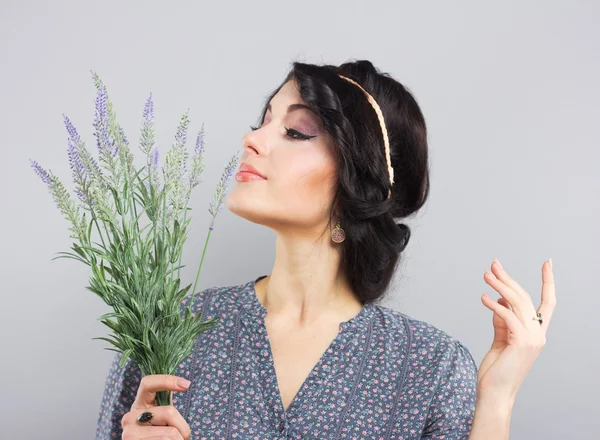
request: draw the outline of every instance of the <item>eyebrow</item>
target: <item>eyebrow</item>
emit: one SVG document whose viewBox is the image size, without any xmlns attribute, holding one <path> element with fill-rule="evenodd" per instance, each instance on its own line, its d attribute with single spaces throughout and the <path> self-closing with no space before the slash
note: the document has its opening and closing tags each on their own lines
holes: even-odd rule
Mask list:
<svg viewBox="0 0 600 440">
<path fill-rule="evenodd" d="M 316 112 L 310 107 L 304 104 L 300 103 L 294 103 L 289 105 L 287 109 L 287 113 L 290 113 L 296 110 L 300 109 L 304 109 L 308 110 L 314 114 L 316 115 Z M 267 111 L 271 111 L 272 113 L 272 107 L 271 103 L 269 103 L 267 109 Z"/>
</svg>

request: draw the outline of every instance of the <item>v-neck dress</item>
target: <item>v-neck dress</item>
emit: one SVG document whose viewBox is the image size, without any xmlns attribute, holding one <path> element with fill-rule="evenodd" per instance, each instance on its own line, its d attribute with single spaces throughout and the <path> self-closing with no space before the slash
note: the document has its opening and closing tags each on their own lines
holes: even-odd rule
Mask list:
<svg viewBox="0 0 600 440">
<path fill-rule="evenodd" d="M 204 320 L 219 316 L 219 326 L 197 336 L 192 354 L 179 365 L 175 375 L 189 379 L 192 383 L 185 392 L 173 392 L 173 404 L 191 426 L 191 440 L 240 439 L 273 440 L 296 439 L 348 439 L 389 440 L 440 439 L 451 440 L 468 439 L 475 409 L 477 366 L 470 352 L 460 341 L 434 326 L 384 306 L 369 302 L 351 319 L 340 324 L 340 331 L 309 374 L 286 410 L 283 406 L 265 322 L 267 311 L 258 300 L 254 286 L 265 275 L 240 285 L 212 287 L 195 294 L 192 310 L 196 313 L 201 312 Z M 121 418 L 132 407 L 142 375 L 139 368 L 129 358 L 122 369 L 118 367 L 122 354 L 117 353 L 109 369 L 101 401 L 95 440 L 122 439 Z M 189 294 L 182 303 L 182 309 L 189 305 Z"/>
</svg>

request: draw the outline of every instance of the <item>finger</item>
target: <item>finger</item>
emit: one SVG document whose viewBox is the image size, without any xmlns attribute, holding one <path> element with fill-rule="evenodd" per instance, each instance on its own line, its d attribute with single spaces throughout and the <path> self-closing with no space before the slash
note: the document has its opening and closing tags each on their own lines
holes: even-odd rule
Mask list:
<svg viewBox="0 0 600 440">
<path fill-rule="evenodd" d="M 511 308 L 510 303 L 503 298 L 500 298 L 496 301 L 501 304 L 505 307 L 510 310 Z"/>
<path fill-rule="evenodd" d="M 510 331 L 506 323 L 497 313 L 493 313 L 492 318 L 494 333 L 492 344 L 492 348 L 499 346 L 506 346 L 509 342 Z M 504 298 L 500 298 L 496 301 L 510 310 L 510 306 Z"/>
<path fill-rule="evenodd" d="M 525 332 L 525 328 L 522 323 L 517 317 L 514 312 L 509 309 L 505 306 L 494 301 L 489 296 L 484 293 L 481 298 L 484 305 L 493 311 L 503 320 L 510 331 L 517 335 L 521 335 Z"/>
<path fill-rule="evenodd" d="M 191 435 L 191 431 L 190 427 L 179 411 L 173 405 L 169 405 L 165 406 L 161 406 L 152 408 L 149 411 L 155 414 L 149 422 L 156 427 L 175 427 L 184 439 L 189 439 Z M 137 417 L 142 413 L 149 410 L 139 410 L 134 413 L 137 423 Z M 156 435 L 154 431 L 151 434 Z M 141 425 L 146 426 L 151 427 L 148 425 Z"/>
<path fill-rule="evenodd" d="M 168 426 L 169 427 L 151 426 L 144 426 L 139 429 L 136 433 L 132 440 L 136 439 L 143 440 L 150 440 L 154 439 L 159 440 L 163 440 L 167 439 L 174 440 L 185 440 L 181 433 L 174 427 Z"/>
<path fill-rule="evenodd" d="M 532 300 L 529 294 L 505 271 L 497 258 L 495 258 L 492 263 L 491 268 L 497 278 L 512 289 L 517 293 L 527 299 Z"/>
<path fill-rule="evenodd" d="M 168 391 L 183 392 L 189 387 L 189 380 L 172 375 L 160 375 L 148 375 L 143 377 L 140 383 L 135 400 L 132 405 L 131 409 L 136 409 L 140 408 L 145 409 L 155 406 L 156 393 L 159 391 Z M 183 382 L 188 383 L 185 387 Z"/>
<path fill-rule="evenodd" d="M 164 440 L 169 437 L 161 436 L 151 436 L 153 437 L 148 437 L 140 438 L 139 440 Z M 132 439 L 134 440 L 138 440 L 139 439 Z"/>
<path fill-rule="evenodd" d="M 514 313 L 521 322 L 526 325 L 526 319 L 535 316 L 535 311 L 532 301 L 527 302 L 523 297 L 523 296 L 517 293 L 510 287 L 496 277 L 494 273 L 486 271 L 484 275 L 485 281 L 499 293 L 512 307 Z"/>
<path fill-rule="evenodd" d="M 549 260 L 542 265 L 542 280 L 541 303 L 537 311 L 542 314 L 542 321 L 541 327 L 545 335 L 551 319 L 556 305 L 555 284 L 551 261 Z"/>
</svg>

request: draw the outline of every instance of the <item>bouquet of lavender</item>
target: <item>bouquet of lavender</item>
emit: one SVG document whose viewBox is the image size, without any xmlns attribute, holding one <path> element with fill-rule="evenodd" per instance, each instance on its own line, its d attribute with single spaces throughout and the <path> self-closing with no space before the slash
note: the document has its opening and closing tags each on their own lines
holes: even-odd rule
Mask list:
<svg viewBox="0 0 600 440">
<path fill-rule="evenodd" d="M 139 147 L 145 156 L 145 165 L 136 170 L 128 141 L 116 118 L 104 84 L 96 74 L 91 72 L 97 92 L 94 124 L 100 164 L 91 156 L 70 120 L 63 115 L 68 135 L 68 156 L 79 204 L 77 205 L 56 175 L 43 169 L 36 161 L 30 160 L 32 168 L 47 186 L 60 211 L 70 223 L 73 253 L 59 252 L 58 258 L 73 258 L 91 267 L 90 284 L 88 288 L 114 309 L 98 319 L 112 331 L 111 338 L 91 338 L 106 340 L 116 348 L 105 348 L 122 354 L 121 368 L 129 357 L 139 366 L 143 374 L 174 374 L 178 365 L 191 354 L 194 341 L 200 333 L 218 327 L 218 318 L 200 322 L 201 314 L 191 313 L 197 283 L 216 216 L 221 210 L 230 177 L 237 165 L 238 158 L 235 154 L 226 167 L 208 209 L 212 217 L 189 305 L 181 314 L 181 303 L 192 285 L 180 288 L 181 255 L 191 217 L 187 219 L 188 203 L 192 189 L 199 184 L 204 167 L 204 127 L 199 131 L 189 171 L 187 167 L 188 154 L 185 147 L 189 122 L 187 110 L 181 118 L 172 148 L 167 152 L 161 180 L 158 165 L 158 149 L 155 145 L 154 108 L 151 93 L 144 106 Z M 170 405 L 171 391 L 157 392 L 156 405 Z M 100 240 L 92 242 L 91 234 L 94 226 Z"/>
</svg>

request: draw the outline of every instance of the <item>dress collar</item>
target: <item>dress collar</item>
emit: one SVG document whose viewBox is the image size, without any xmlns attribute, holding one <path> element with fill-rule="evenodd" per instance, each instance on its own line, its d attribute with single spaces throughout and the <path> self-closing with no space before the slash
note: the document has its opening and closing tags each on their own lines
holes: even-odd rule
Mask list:
<svg viewBox="0 0 600 440">
<path fill-rule="evenodd" d="M 263 275 L 242 285 L 240 296 L 240 304 L 247 313 L 254 323 L 263 323 L 267 314 L 267 310 L 259 301 L 255 289 L 255 283 L 267 275 Z M 373 315 L 374 303 L 366 303 L 357 315 L 346 321 L 340 323 L 341 331 L 354 331 L 367 326 Z"/>
</svg>

